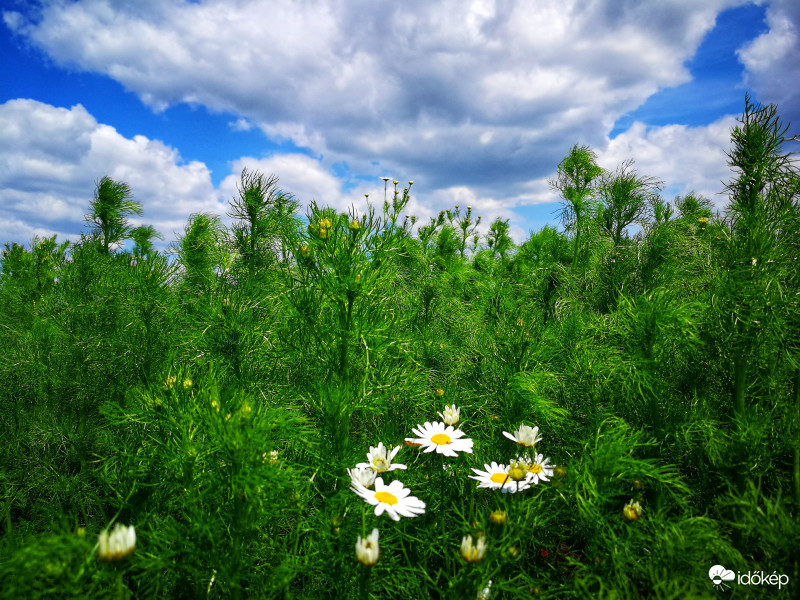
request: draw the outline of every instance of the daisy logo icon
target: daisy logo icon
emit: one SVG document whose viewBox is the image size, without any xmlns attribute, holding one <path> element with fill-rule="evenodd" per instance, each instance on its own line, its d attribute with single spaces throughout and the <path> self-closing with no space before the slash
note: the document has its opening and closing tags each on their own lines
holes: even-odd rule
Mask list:
<svg viewBox="0 0 800 600">
<path fill-rule="evenodd" d="M 715 588 L 719 590 L 730 588 L 725 582 L 734 580 L 736 576 L 732 570 L 728 570 L 720 565 L 713 565 L 709 571 L 709 576 Z"/>
</svg>

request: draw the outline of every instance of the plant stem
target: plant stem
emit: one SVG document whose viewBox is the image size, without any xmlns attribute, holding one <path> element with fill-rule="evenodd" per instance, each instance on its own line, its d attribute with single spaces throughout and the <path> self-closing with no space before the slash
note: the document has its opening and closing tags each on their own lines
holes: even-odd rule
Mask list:
<svg viewBox="0 0 800 600">
<path fill-rule="evenodd" d="M 795 499 L 798 511 L 800 511 L 800 449 L 795 448 L 793 452 L 794 466 L 794 485 Z M 794 401 L 798 412 L 800 415 L 800 368 L 795 370 Z"/>
<path fill-rule="evenodd" d="M 747 362 L 745 357 L 740 353 L 734 358 L 734 371 L 735 383 L 733 399 L 734 416 L 738 421 L 743 417 L 745 392 L 747 375 Z"/>
<path fill-rule="evenodd" d="M 359 589 L 359 596 L 360 600 L 368 600 L 370 594 L 370 590 L 372 567 L 368 567 L 360 566 Z"/>
</svg>

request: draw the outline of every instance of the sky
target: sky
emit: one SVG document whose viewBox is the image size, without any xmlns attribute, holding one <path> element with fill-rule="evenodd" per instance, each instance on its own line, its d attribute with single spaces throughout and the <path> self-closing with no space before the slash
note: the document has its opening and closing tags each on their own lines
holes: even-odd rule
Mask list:
<svg viewBox="0 0 800 600">
<path fill-rule="evenodd" d="M 573 144 L 588 145 L 596 152 L 600 166 L 610 171 L 629 158 L 639 173 L 663 180 L 662 195 L 667 200 L 692 192 L 709 197 L 721 211 L 725 208 L 724 184 L 732 178 L 725 153 L 748 91 L 757 102 L 777 104 L 784 122 L 800 123 L 800 5 L 799 1 L 685 0 L 225 0 L 0 0 L 0 242 L 30 243 L 35 235 L 75 241 L 89 228 L 83 219 L 101 176 L 128 182 L 144 211 L 132 224 L 152 224 L 164 237 L 161 247 L 180 238 L 191 213 L 225 214 L 243 167 L 279 177 L 279 188 L 294 195 L 304 207 L 312 200 L 341 210 L 366 208 L 365 193 L 379 211 L 384 197 L 383 177 L 414 183 L 407 213 L 423 221 L 449 207 L 471 205 L 485 227 L 496 218 L 507 219 L 518 244 L 547 224 L 558 226 L 559 196 L 547 183 Z"/>
</svg>

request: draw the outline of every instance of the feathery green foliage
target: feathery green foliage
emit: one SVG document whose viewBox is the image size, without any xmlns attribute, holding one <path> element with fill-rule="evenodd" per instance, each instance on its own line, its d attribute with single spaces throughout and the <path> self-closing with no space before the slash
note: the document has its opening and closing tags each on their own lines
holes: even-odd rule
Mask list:
<svg viewBox="0 0 800 600">
<path fill-rule="evenodd" d="M 776 107 L 755 105 L 748 96 L 739 126 L 732 131 L 730 205 L 725 214 L 714 214 L 712 202 L 691 193 L 670 203 L 658 195 L 661 183 L 634 170 L 630 161 L 606 173 L 589 147 L 573 146 L 551 185 L 564 197 L 563 232 L 547 226 L 516 247 L 506 219 L 496 218 L 482 239 L 471 207 L 446 210 L 426 223 L 404 216 L 413 188 L 386 181 L 383 209 L 338 211 L 312 202 L 303 221 L 293 196 L 278 189 L 276 177 L 244 170 L 227 227 L 217 215 L 193 214 L 168 256 L 152 246 L 158 232 L 126 221 L 139 212 L 128 185 L 103 177 L 90 204 L 90 231 L 73 245 L 35 238 L 31 248 L 5 245 L 0 273 L 0 588 L 10 598 L 475 598 L 720 598 L 708 570 L 719 564 L 737 575 L 756 571 L 788 578 L 786 584 L 729 582 L 732 597 L 794 598 L 800 579 L 800 314 L 798 173 Z M 136 542 L 110 553 L 104 540 L 115 524 L 135 526 Z M 365 461 L 388 489 L 369 491 L 350 469 Z M 379 554 L 355 554 L 373 529 L 379 529 Z M 131 254 L 119 247 L 130 236 L 137 244 Z"/>
</svg>

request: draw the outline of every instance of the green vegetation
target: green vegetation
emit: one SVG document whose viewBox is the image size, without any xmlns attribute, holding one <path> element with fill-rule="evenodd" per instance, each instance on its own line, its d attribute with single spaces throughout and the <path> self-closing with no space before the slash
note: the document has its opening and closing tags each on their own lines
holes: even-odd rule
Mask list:
<svg viewBox="0 0 800 600">
<path fill-rule="evenodd" d="M 74 245 L 36 238 L 30 248 L 5 244 L 0 289 L 0 588 L 8 598 L 568 598 L 776 598 L 796 595 L 800 585 L 800 182 L 776 108 L 748 100 L 728 153 L 732 170 L 726 214 L 714 214 L 710 200 L 690 194 L 670 203 L 660 197 L 661 182 L 637 172 L 630 161 L 606 173 L 589 147 L 574 146 L 550 183 L 563 197 L 562 232 L 547 226 L 516 247 L 507 220 L 496 219 L 481 239 L 473 207 L 455 207 L 424 224 L 403 215 L 413 187 L 387 182 L 383 210 L 343 213 L 311 203 L 304 220 L 276 177 L 245 171 L 229 210 L 230 229 L 214 215 L 194 214 L 167 255 L 153 249 L 154 228 L 132 227 L 128 217 L 142 212 L 127 184 L 102 178 L 86 218 L 93 229 Z M 731 591 L 715 590 L 708 571 L 715 564 L 739 573 L 785 574 L 789 585 L 729 583 Z M 402 484 L 411 494 L 405 499 L 349 468 L 382 460 L 407 467 L 377 473 L 385 486 Z M 470 478 L 487 465 L 508 475 L 504 492 Z M 419 429 L 424 423 L 458 419 L 461 441 L 451 429 Z M 136 242 L 132 253 L 119 249 L 126 238 Z M 387 511 L 378 517 L 364 494 Z M 369 452 L 383 442 L 388 454 Z"/>
</svg>

